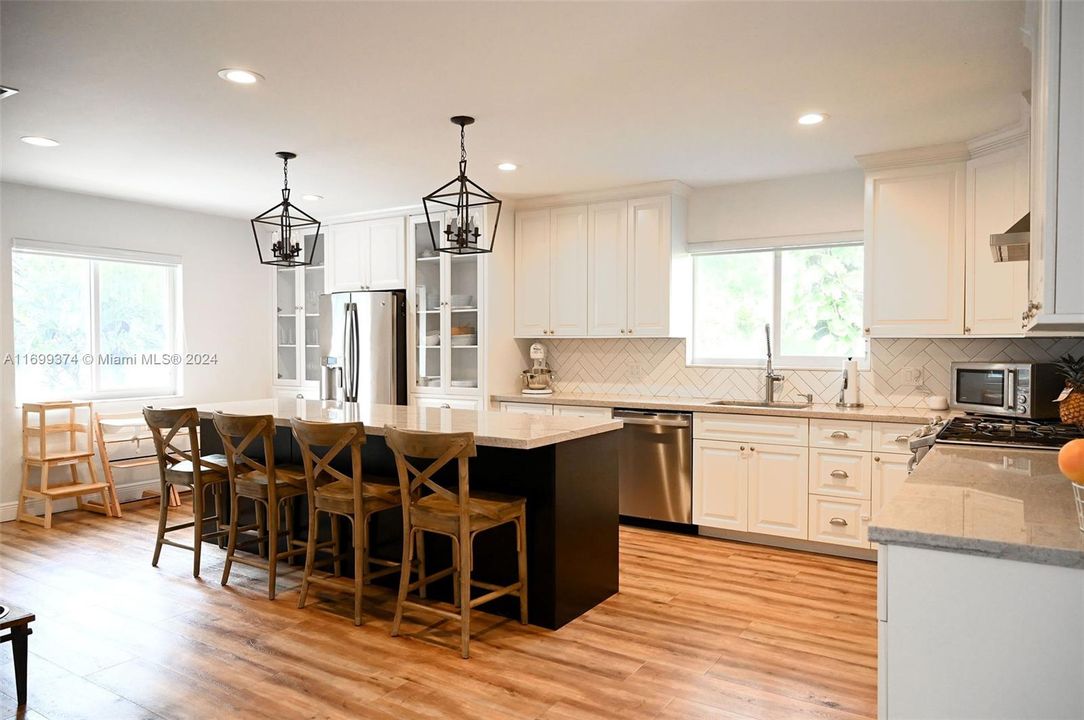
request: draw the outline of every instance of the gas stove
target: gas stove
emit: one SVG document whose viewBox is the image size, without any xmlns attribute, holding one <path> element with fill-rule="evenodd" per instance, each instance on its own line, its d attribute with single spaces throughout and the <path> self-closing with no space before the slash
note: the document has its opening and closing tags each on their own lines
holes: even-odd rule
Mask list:
<svg viewBox="0 0 1084 720">
<path fill-rule="evenodd" d="M 1035 449 L 1057 450 L 1071 440 L 1084 438 L 1084 428 L 1050 421 L 1029 420 L 977 415 L 968 415 L 953 418 L 946 422 L 937 434 L 935 442 L 940 443 Z"/>
</svg>

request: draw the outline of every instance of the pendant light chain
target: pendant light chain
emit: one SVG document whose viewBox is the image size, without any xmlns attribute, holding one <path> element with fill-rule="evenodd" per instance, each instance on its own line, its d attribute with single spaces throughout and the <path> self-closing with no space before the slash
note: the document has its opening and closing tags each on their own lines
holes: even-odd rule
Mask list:
<svg viewBox="0 0 1084 720">
<path fill-rule="evenodd" d="M 288 188 L 288 158 L 283 158 L 283 168 L 284 186 L 284 190 Z"/>
<path fill-rule="evenodd" d="M 466 173 L 467 156 L 465 146 L 465 126 L 460 126 L 461 142 L 460 172 L 460 177 L 465 177 Z"/>
</svg>

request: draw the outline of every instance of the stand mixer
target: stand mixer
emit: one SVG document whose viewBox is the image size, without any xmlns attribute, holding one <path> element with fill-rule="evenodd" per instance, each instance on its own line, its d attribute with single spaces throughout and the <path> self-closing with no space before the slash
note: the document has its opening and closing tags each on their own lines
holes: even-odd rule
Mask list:
<svg viewBox="0 0 1084 720">
<path fill-rule="evenodd" d="M 553 386 L 554 376 L 552 370 L 547 367 L 545 360 L 545 347 L 539 343 L 533 343 L 530 348 L 530 357 L 533 362 L 532 367 L 521 372 L 522 392 L 526 395 L 548 395 L 553 393 Z"/>
</svg>

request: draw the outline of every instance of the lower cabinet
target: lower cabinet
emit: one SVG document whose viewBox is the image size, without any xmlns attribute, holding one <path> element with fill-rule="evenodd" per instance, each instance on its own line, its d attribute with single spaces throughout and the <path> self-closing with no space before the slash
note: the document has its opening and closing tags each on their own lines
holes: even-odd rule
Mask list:
<svg viewBox="0 0 1084 720">
<path fill-rule="evenodd" d="M 873 456 L 872 471 L 872 506 L 874 511 L 878 510 L 893 497 L 906 480 L 908 476 L 908 467 L 911 455 L 901 454 L 878 454 Z"/>
<path fill-rule="evenodd" d="M 807 530 L 808 464 L 808 449 L 803 447 L 755 445 L 732 441 L 694 440 L 693 470 L 694 474 L 693 514 L 696 525 L 806 539 Z"/>
<path fill-rule="evenodd" d="M 413 405 L 423 408 L 431 408 L 454 409 L 479 410 L 479 400 L 471 398 L 448 398 L 436 396 L 425 396 L 415 395 L 411 397 Z"/>
<path fill-rule="evenodd" d="M 869 500 L 854 500 L 823 496 L 811 495 L 809 502 L 809 540 L 863 548 L 868 548 L 867 528 L 871 513 Z"/>
<path fill-rule="evenodd" d="M 612 408 L 606 407 L 584 406 L 561 405 L 553 405 L 553 414 L 559 416 L 587 417 L 592 418 L 611 419 L 613 414 Z"/>
<path fill-rule="evenodd" d="M 802 539 L 807 538 L 808 476 L 808 448 L 799 447 L 763 445 L 750 446 L 748 455 L 749 479 L 748 483 L 749 507 L 748 531 Z"/>
</svg>

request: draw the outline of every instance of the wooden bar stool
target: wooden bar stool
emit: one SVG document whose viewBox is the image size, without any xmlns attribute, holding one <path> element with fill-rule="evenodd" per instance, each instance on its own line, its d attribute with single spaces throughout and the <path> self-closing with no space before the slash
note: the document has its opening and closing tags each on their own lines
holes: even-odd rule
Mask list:
<svg viewBox="0 0 1084 720">
<path fill-rule="evenodd" d="M 354 625 L 362 625 L 363 586 L 373 579 L 397 572 L 401 569 L 400 562 L 371 558 L 369 550 L 369 522 L 374 513 L 401 507 L 400 489 L 394 480 L 379 478 L 363 479 L 361 447 L 367 442 L 363 423 L 337 423 L 307 422 L 296 418 L 291 421 L 294 435 L 301 449 L 306 480 L 309 512 L 309 524 L 306 559 L 298 607 L 305 607 L 309 585 L 314 584 L 346 592 L 354 592 Z M 354 555 L 353 582 L 341 578 L 314 575 L 316 551 L 329 545 L 317 543 L 318 513 L 330 515 L 335 577 L 340 574 L 340 552 L 337 516 L 347 517 L 351 524 Z M 342 452 L 349 449 L 350 476 L 329 465 Z M 418 578 L 425 581 L 424 550 L 419 546 Z M 328 448 L 327 453 L 319 454 L 313 447 Z M 372 565 L 383 566 L 380 570 L 370 572 Z"/>
<path fill-rule="evenodd" d="M 75 497 L 79 508 L 96 511 L 112 517 L 113 502 L 108 482 L 99 482 L 94 463 L 94 448 L 90 427 L 93 410 L 90 402 L 57 401 L 38 403 L 24 403 L 22 407 L 22 431 L 23 451 L 22 484 L 16 514 L 19 520 L 51 528 L 54 500 Z M 71 481 L 49 485 L 49 477 L 51 468 L 67 466 Z M 27 500 L 41 500 L 44 504 L 44 516 L 39 517 L 26 511 Z M 29 486 L 30 471 L 34 466 L 40 470 L 40 482 L 37 490 Z M 93 506 L 84 502 L 84 495 L 99 494 L 102 502 Z M 78 467 L 85 463 L 90 482 L 81 482 Z M 66 441 L 49 443 L 51 437 L 66 436 Z M 62 414 L 64 422 L 50 421 L 50 414 L 55 418 L 57 414 Z M 35 414 L 38 418 L 35 424 L 30 421 Z"/>
<path fill-rule="evenodd" d="M 132 470 L 143 467 L 156 466 L 160 463 L 157 452 L 146 453 L 141 446 L 144 441 L 153 440 L 145 418 L 140 412 L 115 413 L 105 413 L 95 412 L 93 416 L 93 424 L 98 453 L 105 481 L 109 484 L 114 503 L 112 509 L 115 516 L 122 517 L 122 511 L 113 474 L 114 470 Z M 122 457 L 114 457 L 110 446 L 135 445 L 137 455 L 126 454 Z M 175 484 L 169 484 L 169 507 L 180 507 L 180 501 Z M 144 491 L 143 497 L 153 497 L 153 491 Z M 152 441 L 151 447 L 156 448 Z"/>
<path fill-rule="evenodd" d="M 221 438 L 227 459 L 231 506 L 227 552 L 221 583 L 227 586 L 233 562 L 268 570 L 268 598 L 274 600 L 276 592 L 277 563 L 280 558 L 289 560 L 306 552 L 306 543 L 295 540 L 293 525 L 293 499 L 306 493 L 304 469 L 296 466 L 276 464 L 274 456 L 275 425 L 273 416 L 243 416 L 214 412 L 213 423 Z M 257 529 L 261 555 L 266 551 L 267 561 L 236 555 L 239 527 L 239 501 L 242 497 L 253 501 L 256 507 Z M 262 463 L 246 455 L 246 450 L 259 440 L 265 457 Z M 286 550 L 279 553 L 280 523 L 283 509 L 286 510 Z M 266 523 L 260 518 L 261 509 L 266 513 Z"/>
<path fill-rule="evenodd" d="M 468 460 L 477 454 L 473 433 L 436 433 L 403 431 L 385 425 L 385 441 L 395 456 L 403 500 L 404 528 L 409 528 L 409 534 L 405 537 L 403 567 L 410 567 L 415 535 L 424 532 L 433 532 L 451 537 L 453 546 L 453 569 L 455 577 L 455 611 L 429 603 L 424 603 L 408 599 L 408 593 L 420 585 L 420 581 L 411 584 L 408 574 L 402 573 L 391 634 L 397 637 L 405 606 L 426 609 L 449 618 L 461 620 L 461 656 L 469 658 L 470 612 L 472 608 L 505 595 L 514 594 L 520 598 L 520 622 L 526 625 L 528 618 L 526 524 L 525 499 L 493 494 L 470 494 Z M 471 580 L 472 546 L 475 535 L 506 523 L 515 523 L 517 532 L 518 582 L 503 586 Z M 433 480 L 435 473 L 453 461 L 457 461 L 458 477 L 457 491 L 448 490 Z M 411 463 L 411 458 L 432 461 L 423 470 Z M 472 586 L 488 591 L 475 599 L 471 597 Z M 421 495 L 423 486 L 430 494 Z"/>
<path fill-rule="evenodd" d="M 201 551 L 203 539 L 221 539 L 227 532 L 223 527 L 222 487 L 227 483 L 226 456 L 221 454 L 202 455 L 198 438 L 199 418 L 196 408 L 166 409 L 154 409 L 147 407 L 142 412 L 155 446 L 160 478 L 160 503 L 158 527 L 152 565 L 157 568 L 163 544 L 193 551 L 193 576 L 198 578 L 200 573 Z M 170 496 L 175 495 L 174 486 L 182 486 L 192 489 L 193 521 L 167 526 Z M 193 528 L 193 544 L 189 546 L 166 537 L 167 533 Z M 207 487 L 212 489 L 215 513 L 210 516 L 203 515 Z M 215 530 L 204 532 L 206 521 L 215 520 Z M 187 448 L 179 447 L 183 439 Z"/>
</svg>

